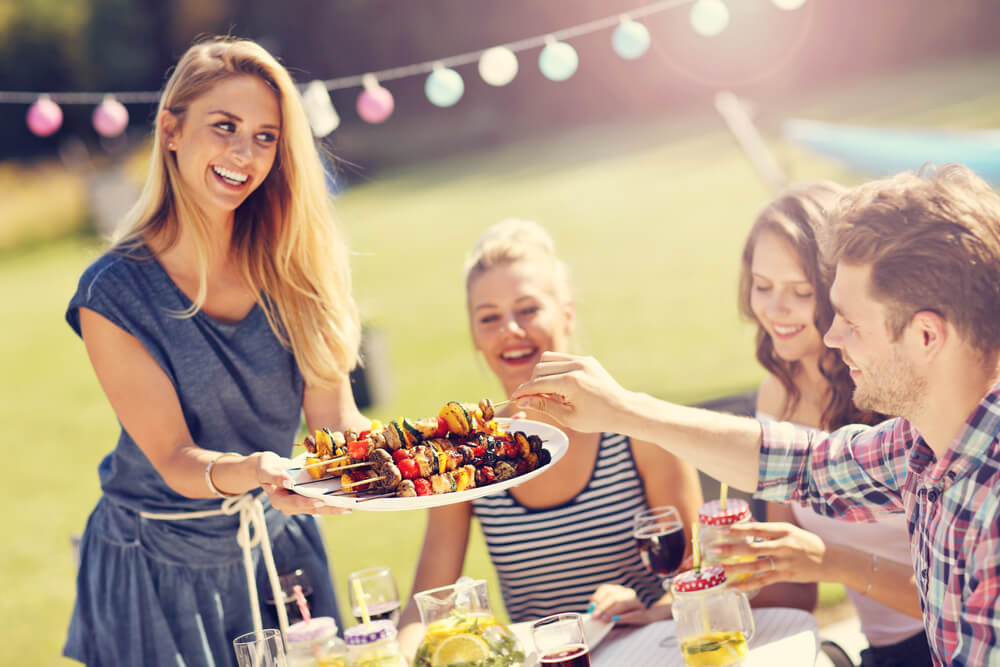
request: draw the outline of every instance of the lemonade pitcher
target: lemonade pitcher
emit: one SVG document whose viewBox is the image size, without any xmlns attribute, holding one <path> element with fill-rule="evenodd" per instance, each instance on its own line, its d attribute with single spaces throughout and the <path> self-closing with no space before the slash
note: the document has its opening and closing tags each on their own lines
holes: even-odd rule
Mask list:
<svg viewBox="0 0 1000 667">
<path fill-rule="evenodd" d="M 502 667 L 520 665 L 524 659 L 524 653 L 517 639 L 507 626 L 498 622 L 492 613 L 486 581 L 462 577 L 456 584 L 419 592 L 414 595 L 426 630 L 413 662 L 415 667 L 439 667 L 483 665 Z"/>
<path fill-rule="evenodd" d="M 740 665 L 747 654 L 747 642 L 754 632 L 754 622 L 747 597 L 742 592 L 727 588 L 724 569 L 719 566 L 710 566 L 699 570 L 690 570 L 675 578 L 672 587 L 674 598 L 672 608 L 676 631 L 685 663 L 691 667 L 723 667 Z"/>
</svg>

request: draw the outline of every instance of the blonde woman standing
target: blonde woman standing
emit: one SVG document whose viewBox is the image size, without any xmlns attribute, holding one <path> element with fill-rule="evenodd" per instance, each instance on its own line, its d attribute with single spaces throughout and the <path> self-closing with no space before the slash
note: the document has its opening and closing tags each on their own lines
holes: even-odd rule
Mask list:
<svg viewBox="0 0 1000 667">
<path fill-rule="evenodd" d="M 358 360 L 359 326 L 343 244 L 333 224 L 321 164 L 294 84 L 285 68 L 256 43 L 220 38 L 194 45 L 182 56 L 163 90 L 156 117 L 150 166 L 144 190 L 110 249 L 85 270 L 67 311 L 67 321 L 82 338 L 99 381 L 121 426 L 119 441 L 98 467 L 103 495 L 89 519 L 83 538 L 76 600 L 64 655 L 92 665 L 233 665 L 232 638 L 258 627 L 286 626 L 283 605 L 259 607 L 277 570 L 304 568 L 312 584 L 314 614 L 337 616 L 329 569 L 313 513 L 331 511 L 285 490 L 287 460 L 304 412 L 309 426 L 365 427 L 368 423 L 355 407 L 346 375 Z"/>
</svg>

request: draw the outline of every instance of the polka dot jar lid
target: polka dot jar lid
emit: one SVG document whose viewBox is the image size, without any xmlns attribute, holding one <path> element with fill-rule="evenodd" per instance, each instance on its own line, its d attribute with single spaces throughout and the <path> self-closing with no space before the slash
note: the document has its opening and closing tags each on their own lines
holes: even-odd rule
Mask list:
<svg viewBox="0 0 1000 667">
<path fill-rule="evenodd" d="M 751 517 L 749 503 L 741 499 L 728 499 L 726 509 L 722 509 L 720 500 L 713 500 L 703 504 L 699 510 L 699 522 L 703 525 L 721 526 L 730 525 Z"/>
<path fill-rule="evenodd" d="M 690 570 L 680 575 L 674 580 L 673 587 L 677 592 L 686 593 L 707 590 L 721 585 L 726 582 L 726 578 L 724 570 L 721 566 L 717 565 L 703 568 L 699 573 L 694 570 Z"/>
</svg>

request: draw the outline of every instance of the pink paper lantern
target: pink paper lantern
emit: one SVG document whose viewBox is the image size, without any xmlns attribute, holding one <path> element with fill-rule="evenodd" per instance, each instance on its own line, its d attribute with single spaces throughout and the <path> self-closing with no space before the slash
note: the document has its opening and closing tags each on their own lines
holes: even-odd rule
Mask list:
<svg viewBox="0 0 1000 667">
<path fill-rule="evenodd" d="M 376 83 L 372 85 L 365 85 L 357 100 L 357 111 L 359 116 L 368 123 L 376 124 L 384 122 L 392 113 L 394 109 L 394 100 L 390 91 Z"/>
<path fill-rule="evenodd" d="M 124 105 L 111 97 L 105 97 L 99 106 L 95 108 L 92 117 L 92 123 L 95 130 L 104 137 L 111 138 L 120 135 L 128 125 L 129 115 Z"/>
<path fill-rule="evenodd" d="M 27 125 L 32 133 L 40 137 L 50 136 L 60 128 L 63 120 L 63 115 L 60 107 L 47 96 L 41 96 L 36 102 L 29 107 L 26 118 Z"/>
</svg>

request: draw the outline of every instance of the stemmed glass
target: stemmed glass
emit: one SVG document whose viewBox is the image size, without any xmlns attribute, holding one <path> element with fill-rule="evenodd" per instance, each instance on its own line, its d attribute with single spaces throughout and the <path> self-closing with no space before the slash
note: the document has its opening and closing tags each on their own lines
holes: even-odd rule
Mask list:
<svg viewBox="0 0 1000 667">
<path fill-rule="evenodd" d="M 684 526 L 677 509 L 673 506 L 658 506 L 640 512 L 635 515 L 633 523 L 633 536 L 637 544 L 641 559 L 646 568 L 663 579 L 662 583 L 664 590 L 670 590 L 671 580 L 681 566 L 686 548 Z"/>
<path fill-rule="evenodd" d="M 549 616 L 534 622 L 531 627 L 533 640 L 538 650 L 539 667 L 589 667 L 591 664 L 581 615 L 576 613 L 565 613 Z"/>
<path fill-rule="evenodd" d="M 290 572 L 279 574 L 278 579 L 289 622 L 293 623 L 302 619 L 299 607 L 296 601 L 295 587 L 300 586 L 305 597 L 308 601 L 313 591 L 308 578 L 302 568 Z M 276 604 L 272 590 L 272 598 L 266 600 L 266 604 Z"/>
<path fill-rule="evenodd" d="M 398 624 L 400 612 L 400 601 L 397 584 L 389 567 L 380 566 L 353 572 L 348 576 L 348 590 L 352 613 L 359 624 L 363 622 L 362 603 L 358 596 L 360 590 L 370 620 L 388 619 L 394 624 Z"/>
<path fill-rule="evenodd" d="M 239 667 L 286 667 L 286 656 L 280 631 L 276 629 L 264 629 L 259 632 L 252 632 L 236 637 L 232 642 Z"/>
</svg>

